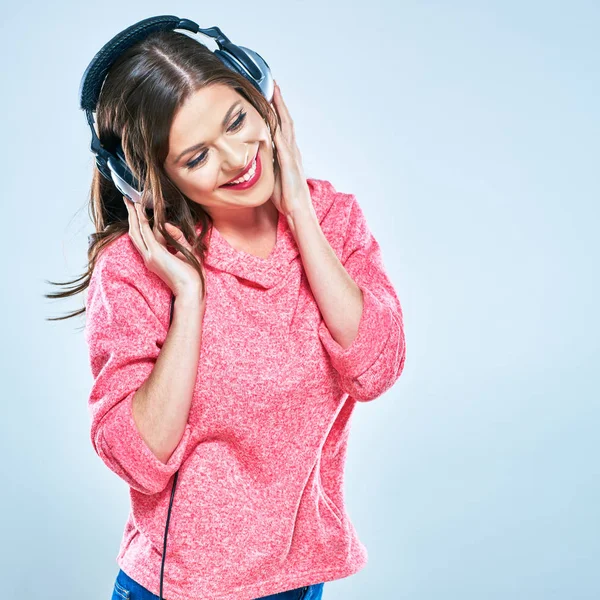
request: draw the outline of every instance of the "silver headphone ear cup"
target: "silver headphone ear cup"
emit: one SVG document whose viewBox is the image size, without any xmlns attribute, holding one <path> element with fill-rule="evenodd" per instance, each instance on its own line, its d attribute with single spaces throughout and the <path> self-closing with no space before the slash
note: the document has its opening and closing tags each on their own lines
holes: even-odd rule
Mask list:
<svg viewBox="0 0 600 600">
<path fill-rule="evenodd" d="M 254 66 L 260 73 L 260 78 L 257 79 L 250 75 L 238 59 L 226 50 L 218 49 L 214 50 L 213 54 L 217 56 L 225 66 L 241 75 L 253 84 L 269 102 L 272 102 L 274 91 L 274 84 L 270 69 L 267 63 L 255 52 L 250 49 L 239 46 L 237 46 L 246 56 L 246 61 L 251 61 Z"/>
</svg>

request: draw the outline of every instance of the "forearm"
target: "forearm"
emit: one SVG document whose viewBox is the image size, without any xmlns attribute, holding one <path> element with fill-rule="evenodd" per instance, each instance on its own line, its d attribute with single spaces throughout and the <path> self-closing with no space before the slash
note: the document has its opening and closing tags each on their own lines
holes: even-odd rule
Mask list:
<svg viewBox="0 0 600 600">
<path fill-rule="evenodd" d="M 188 419 L 198 368 L 205 303 L 201 301 L 199 294 L 177 295 L 174 304 L 173 319 L 164 343 L 149 377 L 135 393 L 132 406 L 134 420 L 143 439 L 158 459 L 166 463 L 181 439 Z"/>
<path fill-rule="evenodd" d="M 345 349 L 356 338 L 363 309 L 363 300 L 362 291 L 350 276 L 338 258 L 324 234 L 314 211 L 302 211 L 288 216 L 287 219 L 301 254 L 304 269 L 314 297 L 327 327 L 335 341 Z"/>
</svg>

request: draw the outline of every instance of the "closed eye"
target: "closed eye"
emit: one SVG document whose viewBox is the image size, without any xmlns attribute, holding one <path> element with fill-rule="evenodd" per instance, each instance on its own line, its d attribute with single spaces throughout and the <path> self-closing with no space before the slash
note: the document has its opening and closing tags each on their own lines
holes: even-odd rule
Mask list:
<svg viewBox="0 0 600 600">
<path fill-rule="evenodd" d="M 228 127 L 227 132 L 235 132 L 239 130 L 243 126 L 247 113 L 242 109 L 238 114 L 238 116 L 234 122 Z M 206 162 L 206 157 L 208 153 L 208 150 L 205 150 L 195 159 L 187 163 L 185 167 L 189 170 L 192 170 L 197 167 L 200 166 Z"/>
</svg>

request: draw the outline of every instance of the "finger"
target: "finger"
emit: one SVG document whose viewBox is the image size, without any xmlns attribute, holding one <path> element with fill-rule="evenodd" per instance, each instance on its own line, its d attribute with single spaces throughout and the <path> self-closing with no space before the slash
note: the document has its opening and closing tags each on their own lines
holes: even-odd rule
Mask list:
<svg viewBox="0 0 600 600">
<path fill-rule="evenodd" d="M 297 162 L 300 166 L 302 163 L 301 154 L 297 143 L 294 134 L 291 138 L 286 138 L 282 131 L 282 137 L 285 148 L 287 151 L 290 160 Z"/>
<path fill-rule="evenodd" d="M 165 223 L 165 227 L 176 242 L 183 246 L 186 249 L 197 257 L 199 256 L 197 252 L 192 248 L 192 246 L 185 237 L 182 231 L 177 227 L 171 223 Z M 187 261 L 187 259 L 181 251 L 178 248 L 174 254 L 180 258 Z"/>
<path fill-rule="evenodd" d="M 190 251 L 193 250 L 191 246 L 180 229 L 174 225 L 170 223 L 165 223 L 165 227 L 176 242 L 180 244 Z"/>
<path fill-rule="evenodd" d="M 289 146 L 279 126 L 274 133 L 274 140 L 277 146 L 277 154 L 281 159 L 282 165 L 285 161 L 286 165 L 289 158 Z"/>
<path fill-rule="evenodd" d="M 276 106 L 280 116 L 284 130 L 284 134 L 290 141 L 294 136 L 294 122 L 281 94 L 281 90 L 276 83 L 274 97 L 276 101 Z"/>
<path fill-rule="evenodd" d="M 140 235 L 147 250 L 149 253 L 153 248 L 153 244 L 157 242 L 154 237 L 143 208 L 139 202 L 135 202 L 135 211 L 137 215 L 139 224 Z"/>
<path fill-rule="evenodd" d="M 146 249 L 145 245 L 141 236 L 138 217 L 134 207 L 134 203 L 124 196 L 123 199 L 126 205 L 128 213 L 129 229 L 129 236 L 138 250 L 142 255 L 145 253 Z"/>
<path fill-rule="evenodd" d="M 293 152 L 288 142 L 280 131 L 276 133 L 277 153 L 280 169 L 283 172 L 293 172 L 296 168 L 295 154 Z"/>
<path fill-rule="evenodd" d="M 152 232 L 155 238 L 161 245 L 165 246 L 169 243 L 159 228 L 159 223 L 155 220 L 154 224 L 151 229 Z M 169 229 L 169 223 L 165 223 L 164 226 L 171 234 L 171 232 Z"/>
<path fill-rule="evenodd" d="M 161 245 L 166 246 L 167 242 L 165 238 L 158 228 L 158 224 L 159 223 L 155 222 L 153 228 L 152 226 L 152 231 L 155 238 Z"/>
<path fill-rule="evenodd" d="M 282 119 L 293 128 L 294 123 L 288 108 L 283 98 L 279 85 L 276 82 L 275 89 L 274 98 L 276 102 L 278 110 L 280 113 Z"/>
<path fill-rule="evenodd" d="M 181 255 L 181 251 L 176 251 L 172 243 L 168 241 L 163 234 L 158 228 L 158 223 L 155 222 L 154 226 L 152 230 L 155 237 L 162 247 L 167 250 L 170 254 L 175 255 Z M 168 226 L 169 224 L 165 222 L 165 229 L 167 229 L 168 233 L 171 234 L 171 232 Z"/>
</svg>

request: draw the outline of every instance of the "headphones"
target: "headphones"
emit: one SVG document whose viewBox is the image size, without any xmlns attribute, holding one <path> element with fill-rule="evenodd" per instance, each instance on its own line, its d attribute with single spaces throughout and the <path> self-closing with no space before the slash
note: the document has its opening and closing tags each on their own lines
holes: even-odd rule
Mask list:
<svg viewBox="0 0 600 600">
<path fill-rule="evenodd" d="M 91 150 L 96 158 L 96 165 L 101 174 L 115 185 L 122 194 L 134 202 L 141 202 L 142 187 L 129 169 L 120 141 L 112 151 L 102 146 L 94 128 L 94 120 L 93 116 L 104 80 L 111 66 L 124 51 L 154 32 L 181 29 L 203 34 L 214 39 L 218 46 L 213 52 L 226 67 L 243 76 L 255 86 L 270 103 L 274 92 L 273 76 L 266 61 L 257 53 L 251 49 L 233 44 L 216 26 L 203 29 L 194 21 L 168 15 L 147 18 L 132 25 L 116 35 L 99 50 L 86 69 L 81 80 L 79 90 L 80 108 L 86 112 L 86 117 L 92 133 Z"/>
<path fill-rule="evenodd" d="M 154 32 L 181 29 L 204 34 L 214 39 L 219 47 L 213 52 L 226 67 L 243 76 L 254 85 L 270 103 L 274 92 L 274 82 L 269 66 L 261 56 L 253 50 L 233 44 L 216 26 L 203 29 L 191 20 L 168 15 L 147 18 L 132 25 L 116 35 L 99 50 L 85 70 L 79 87 L 80 108 L 85 111 L 92 135 L 91 150 L 95 155 L 97 168 L 103 176 L 114 184 L 123 195 L 135 202 L 140 202 L 142 193 L 141 186 L 128 167 L 121 144 L 118 143 L 114 151 L 104 148 L 101 144 L 94 128 L 93 112 L 95 112 L 102 85 L 110 68 L 121 54 L 136 43 Z M 168 528 L 175 489 L 179 473 L 179 469 L 174 475 L 170 501 L 166 522 L 162 556 L 160 580 L 160 600 L 163 600 L 163 578 Z M 172 294 L 170 309 L 169 326 L 173 317 L 174 297 Z"/>
</svg>

